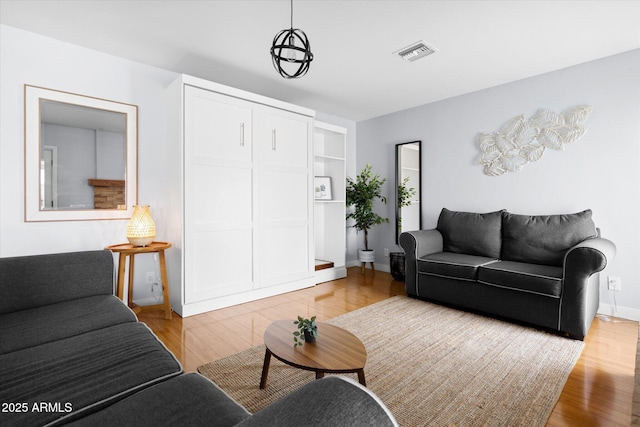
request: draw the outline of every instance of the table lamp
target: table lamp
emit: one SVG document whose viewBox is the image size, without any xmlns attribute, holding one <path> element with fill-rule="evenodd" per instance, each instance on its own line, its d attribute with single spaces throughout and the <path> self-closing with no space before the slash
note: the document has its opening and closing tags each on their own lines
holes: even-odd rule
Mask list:
<svg viewBox="0 0 640 427">
<path fill-rule="evenodd" d="M 133 215 L 127 225 L 126 232 L 126 237 L 133 246 L 145 246 L 151 243 L 155 237 L 156 233 L 155 224 L 149 212 L 149 205 L 134 205 Z"/>
</svg>

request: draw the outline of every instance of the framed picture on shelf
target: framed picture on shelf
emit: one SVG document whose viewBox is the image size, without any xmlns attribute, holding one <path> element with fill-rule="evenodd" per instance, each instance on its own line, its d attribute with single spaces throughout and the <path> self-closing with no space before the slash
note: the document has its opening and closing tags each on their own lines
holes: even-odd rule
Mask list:
<svg viewBox="0 0 640 427">
<path fill-rule="evenodd" d="M 314 179 L 314 186 L 315 200 L 332 200 L 331 183 L 331 177 L 325 176 L 316 176 Z"/>
</svg>

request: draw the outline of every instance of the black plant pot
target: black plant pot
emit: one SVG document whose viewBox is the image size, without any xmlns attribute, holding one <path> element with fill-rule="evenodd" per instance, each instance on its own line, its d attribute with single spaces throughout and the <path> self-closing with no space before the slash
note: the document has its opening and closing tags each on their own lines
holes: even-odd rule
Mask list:
<svg viewBox="0 0 640 427">
<path fill-rule="evenodd" d="M 303 330 L 305 342 L 309 343 L 313 343 L 316 341 L 316 337 L 310 332 L 307 330 Z"/>
<path fill-rule="evenodd" d="M 405 281 L 405 254 L 402 252 L 394 252 L 389 254 L 390 256 L 390 271 L 392 276 L 397 280 Z"/>
</svg>

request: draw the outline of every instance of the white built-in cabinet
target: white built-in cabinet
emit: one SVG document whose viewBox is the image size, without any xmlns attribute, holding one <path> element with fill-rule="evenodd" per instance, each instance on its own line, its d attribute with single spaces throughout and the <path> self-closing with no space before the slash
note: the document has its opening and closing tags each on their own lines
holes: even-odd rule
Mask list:
<svg viewBox="0 0 640 427">
<path fill-rule="evenodd" d="M 182 74 L 167 90 L 167 143 L 176 166 L 167 172 L 167 218 L 170 238 L 174 248 L 167 252 L 172 308 L 183 317 L 310 286 L 316 283 L 314 255 L 314 195 L 313 111 L 275 100 Z"/>
<path fill-rule="evenodd" d="M 316 271 L 316 282 L 319 283 L 344 277 L 346 276 L 345 254 L 346 250 L 346 140 L 347 130 L 344 128 L 321 122 L 316 121 L 314 131 L 314 173 L 316 177 L 330 177 L 331 189 L 331 197 L 328 201 L 321 196 L 314 196 L 315 202 L 314 219 L 315 241 L 315 254 L 316 264 L 321 268 Z M 322 268 L 327 265 L 332 265 L 328 268 Z"/>
</svg>

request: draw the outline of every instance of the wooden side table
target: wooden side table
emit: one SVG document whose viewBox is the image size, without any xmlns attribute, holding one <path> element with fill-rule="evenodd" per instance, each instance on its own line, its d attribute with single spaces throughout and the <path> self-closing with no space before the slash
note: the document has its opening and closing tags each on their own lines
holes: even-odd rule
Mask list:
<svg viewBox="0 0 640 427">
<path fill-rule="evenodd" d="M 127 257 L 129 257 L 128 296 L 128 303 L 135 313 L 148 310 L 165 310 L 165 318 L 168 320 L 172 318 L 172 314 L 169 297 L 169 287 L 166 268 L 165 249 L 171 248 L 171 244 L 167 242 L 152 242 L 151 244 L 141 247 L 132 245 L 127 243 L 108 246 L 104 249 L 119 253 L 119 260 L 117 280 L 117 297 L 123 300 L 125 266 Z M 134 272 L 134 255 L 144 253 L 158 253 L 161 275 L 163 299 L 163 303 L 146 306 L 141 306 L 132 303 L 132 295 Z"/>
</svg>

